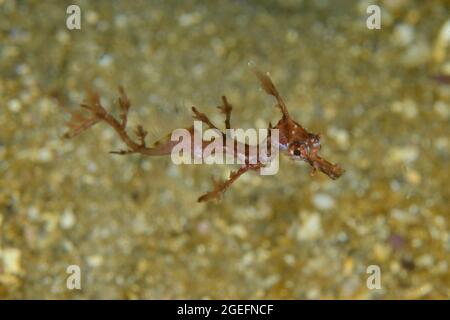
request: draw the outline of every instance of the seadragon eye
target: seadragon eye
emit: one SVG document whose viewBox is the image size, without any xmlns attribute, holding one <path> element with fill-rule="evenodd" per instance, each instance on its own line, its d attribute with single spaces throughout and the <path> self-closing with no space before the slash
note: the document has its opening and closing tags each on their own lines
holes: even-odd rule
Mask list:
<svg viewBox="0 0 450 320">
<path fill-rule="evenodd" d="M 295 149 L 293 152 L 294 155 L 296 156 L 300 156 L 301 155 L 301 151 L 299 149 Z"/>
</svg>

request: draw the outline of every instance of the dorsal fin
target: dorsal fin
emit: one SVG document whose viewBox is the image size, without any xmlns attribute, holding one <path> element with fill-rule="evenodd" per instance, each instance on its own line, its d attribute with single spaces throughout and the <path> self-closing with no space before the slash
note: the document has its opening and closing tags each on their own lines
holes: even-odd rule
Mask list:
<svg viewBox="0 0 450 320">
<path fill-rule="evenodd" d="M 256 67 L 254 63 L 250 62 L 249 66 L 255 74 L 259 80 L 261 85 L 261 86 L 266 93 L 275 97 L 277 101 L 279 107 L 283 115 L 283 118 L 290 118 L 287 108 L 287 107 L 283 99 L 267 73 L 262 72 Z"/>
</svg>

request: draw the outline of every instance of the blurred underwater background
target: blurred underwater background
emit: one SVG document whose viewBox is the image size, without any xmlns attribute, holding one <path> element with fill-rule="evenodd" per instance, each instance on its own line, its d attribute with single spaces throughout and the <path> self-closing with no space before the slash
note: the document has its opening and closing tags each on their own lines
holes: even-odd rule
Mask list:
<svg viewBox="0 0 450 320">
<path fill-rule="evenodd" d="M 182 1 L 22 1 L 0 0 L 0 299 L 424 299 L 448 299 L 450 295 L 449 171 L 450 105 L 450 3 L 446 1 L 393 0 L 377 1 L 288 0 Z M 225 94 L 233 107 L 232 128 L 266 128 L 269 121 L 276 123 L 281 117 L 273 99 L 262 91 L 256 78 L 247 65 L 252 60 L 261 70 L 270 72 L 294 119 L 322 137 L 322 156 L 345 167 L 346 174 L 334 181 L 320 173 L 311 178 L 309 165 L 282 157 L 278 174 L 264 177 L 254 172 L 242 176 L 218 202 L 197 203 L 197 198 L 212 188 L 211 177 L 224 179 L 237 166 L 213 165 L 174 165 L 169 157 L 120 156 L 107 153 L 124 147 L 112 129 L 101 123 L 73 140 L 62 139 L 68 117 L 58 103 L 74 109 L 85 99 L 87 90 L 98 90 L 105 106 L 117 115 L 117 85 L 123 85 L 132 103 L 129 125 L 141 124 L 152 133 L 149 142 L 192 123 L 188 109 L 194 105 L 222 126 L 223 117 L 216 108 Z M 81 30 L 68 30 L 66 8 L 73 3 L 81 8 Z M 66 285 L 68 265 L 78 265 L 81 270 L 81 290 L 69 290 Z M 367 29 L 367 6 L 377 4 L 381 9 L 381 29 Z M 381 269 L 381 289 L 369 289 L 367 267 L 374 265 Z"/>
</svg>

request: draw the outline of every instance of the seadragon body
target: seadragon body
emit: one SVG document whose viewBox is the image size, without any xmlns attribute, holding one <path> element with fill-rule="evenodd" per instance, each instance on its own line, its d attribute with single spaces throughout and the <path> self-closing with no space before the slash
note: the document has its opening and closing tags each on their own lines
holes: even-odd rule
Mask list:
<svg viewBox="0 0 450 320">
<path fill-rule="evenodd" d="M 246 172 L 259 169 L 265 165 L 267 159 L 250 159 L 251 155 L 260 154 L 257 150 L 264 144 L 270 151 L 274 148 L 278 151 L 285 153 L 294 160 L 301 160 L 310 164 L 312 168 L 312 174 L 317 171 L 321 171 L 332 179 L 337 179 L 345 172 L 340 166 L 332 163 L 319 156 L 317 152 L 321 149 L 320 136 L 309 132 L 302 126 L 290 117 L 286 104 L 268 75 L 254 69 L 264 91 L 275 98 L 282 117 L 274 127 L 269 123 L 269 129 L 279 129 L 278 140 L 273 139 L 270 135 L 270 130 L 266 140 L 262 141 L 259 145 L 251 145 L 236 141 L 232 144 L 231 150 L 228 144 L 223 144 L 223 152 L 240 159 L 241 167 L 236 171 L 232 171 L 226 181 L 214 182 L 214 189 L 198 198 L 199 202 L 206 201 L 220 197 L 234 181 Z M 89 117 L 77 111 L 70 111 L 72 117 L 68 123 L 70 130 L 64 136 L 68 138 L 75 137 L 97 123 L 104 122 L 113 128 L 127 147 L 127 150 L 114 151 L 110 153 L 123 155 L 134 153 L 138 153 L 149 156 L 159 156 L 170 155 L 177 142 L 170 139 L 163 139 L 148 147 L 145 141 L 147 133 L 140 124 L 135 131 L 137 140 L 131 137 L 127 130 L 127 117 L 131 104 L 122 87 L 119 87 L 119 103 L 121 111 L 119 118 L 114 117 L 101 105 L 99 96 L 95 92 L 91 94 L 87 103 L 80 104 L 82 108 L 87 109 L 90 113 Z M 228 136 L 211 122 L 207 116 L 193 107 L 194 119 L 199 120 L 210 128 L 216 130 L 224 139 Z M 232 107 L 225 96 L 222 96 L 222 105 L 218 107 L 225 116 L 225 129 L 231 129 L 231 115 Z M 201 150 L 196 150 L 196 143 L 190 143 L 192 154 L 201 158 Z M 200 149 L 207 147 L 212 141 L 202 140 Z M 186 129 L 194 136 L 194 127 L 192 126 Z"/>
</svg>

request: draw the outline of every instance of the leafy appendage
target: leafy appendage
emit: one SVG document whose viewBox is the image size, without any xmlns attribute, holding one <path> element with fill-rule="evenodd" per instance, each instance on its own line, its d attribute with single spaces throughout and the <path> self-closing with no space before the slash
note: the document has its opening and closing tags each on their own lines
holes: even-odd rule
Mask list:
<svg viewBox="0 0 450 320">
<path fill-rule="evenodd" d="M 64 138 L 72 138 L 82 133 L 94 125 L 100 122 L 104 122 L 115 130 L 123 142 L 127 145 L 128 149 L 126 150 L 112 151 L 110 153 L 122 155 L 133 153 L 139 153 L 149 155 L 153 154 L 151 148 L 146 147 L 145 139 L 147 135 L 147 131 L 145 131 L 141 125 L 138 125 L 135 131 L 138 141 L 138 143 L 130 137 L 127 131 L 128 113 L 131 107 L 131 103 L 127 96 L 123 87 L 119 87 L 119 99 L 118 99 L 120 110 L 119 119 L 117 119 L 102 106 L 99 95 L 90 91 L 87 101 L 81 104 L 80 107 L 87 110 L 89 114 L 86 115 L 79 111 L 75 111 L 67 110 L 71 115 L 71 117 L 67 124 L 69 131 L 64 134 Z"/>
</svg>

